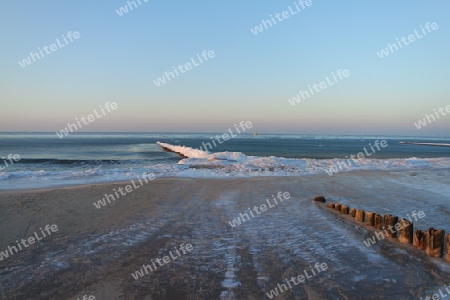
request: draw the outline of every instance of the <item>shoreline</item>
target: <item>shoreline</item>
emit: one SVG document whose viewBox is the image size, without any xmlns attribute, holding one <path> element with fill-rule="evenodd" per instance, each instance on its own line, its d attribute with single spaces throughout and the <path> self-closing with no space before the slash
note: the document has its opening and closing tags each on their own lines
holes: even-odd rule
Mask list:
<svg viewBox="0 0 450 300">
<path fill-rule="evenodd" d="M 425 210 L 427 217 L 418 222 L 418 226 L 448 226 L 445 212 L 438 208 L 450 200 L 450 194 L 444 196 L 431 183 L 439 184 L 438 188 L 447 188 L 450 170 L 425 170 L 417 172 L 368 171 L 346 172 L 332 176 L 325 174 L 311 176 L 240 178 L 158 178 L 101 209 L 94 207 L 93 202 L 130 181 L 26 190 L 0 191 L 0 224 L 2 231 L 0 238 L 0 253 L 15 241 L 28 236 L 47 224 L 56 224 L 59 231 L 0 262 L 0 282 L 7 296 L 19 299 L 75 299 L 80 295 L 94 295 L 98 299 L 143 299 L 151 295 L 154 299 L 187 299 L 192 296 L 202 299 L 219 299 L 222 293 L 242 298 L 260 299 L 287 276 L 292 275 L 318 261 L 327 263 L 332 280 L 326 277 L 311 281 L 305 286 L 298 286 L 283 293 L 288 297 L 292 295 L 312 299 L 314 294 L 327 298 L 335 295 L 333 287 L 337 286 L 351 300 L 358 296 L 349 284 L 368 294 L 367 299 L 376 299 L 380 295 L 389 296 L 390 284 L 383 278 L 394 278 L 398 283 L 394 293 L 408 297 L 420 295 L 422 286 L 436 287 L 450 282 L 450 268 L 419 255 L 399 252 L 395 247 L 382 241 L 368 248 L 363 244 L 368 232 L 337 220 L 310 200 L 321 193 L 331 202 L 345 203 L 370 210 L 375 206 L 380 213 L 393 212 L 403 216 L 413 208 Z M 194 250 L 188 255 L 180 257 L 137 280 L 130 275 L 176 246 L 190 243 Z M 280 191 L 289 193 L 291 197 L 233 229 L 228 223 L 250 207 L 260 204 Z M 417 184 L 407 190 L 401 184 Z M 353 262 L 345 258 L 349 255 L 355 258 Z M 428 270 L 437 269 L 431 276 Z M 273 260 L 286 263 L 273 264 Z M 342 273 L 350 274 L 343 278 Z"/>
<path fill-rule="evenodd" d="M 350 176 L 354 174 L 367 174 L 371 173 L 378 174 L 386 173 L 390 174 L 403 173 L 419 173 L 425 171 L 450 171 L 450 168 L 444 168 L 440 169 L 424 170 L 419 169 L 415 170 L 410 169 L 406 170 L 359 170 L 341 171 L 331 176 L 326 173 L 327 172 L 312 174 L 302 174 L 297 176 L 287 175 L 278 175 L 274 176 L 272 175 L 260 176 L 262 175 L 246 177 L 197 177 L 179 176 L 157 177 L 149 182 L 155 182 L 161 180 L 210 180 L 219 181 L 238 180 L 261 179 L 267 178 L 274 179 L 290 179 L 314 177 L 320 177 L 331 178 L 337 176 L 343 176 L 345 175 Z M 26 192 L 40 192 L 72 188 L 84 188 L 93 186 L 118 185 L 128 185 L 133 180 L 137 180 L 139 177 L 128 180 L 107 181 L 88 183 L 74 184 L 36 188 L 12 189 L 0 189 L 0 195 L 3 193 Z"/>
</svg>

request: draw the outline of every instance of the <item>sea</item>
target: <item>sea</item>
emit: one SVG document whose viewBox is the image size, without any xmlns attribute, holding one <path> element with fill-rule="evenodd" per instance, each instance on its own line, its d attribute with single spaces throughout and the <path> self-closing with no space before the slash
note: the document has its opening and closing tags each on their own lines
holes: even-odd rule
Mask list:
<svg viewBox="0 0 450 300">
<path fill-rule="evenodd" d="M 324 194 L 327 200 L 382 214 L 390 213 L 405 218 L 414 212 L 424 211 L 425 218 L 414 221 L 414 229 L 438 228 L 450 232 L 448 220 L 450 187 L 450 137 L 353 136 L 241 134 L 215 145 L 210 141 L 218 134 L 154 133 L 74 133 L 61 139 L 54 133 L 0 133 L 0 190 L 15 190 L 54 187 L 133 180 L 152 172 L 157 179 L 166 177 L 238 179 L 233 185 L 200 185 L 188 189 L 190 181 L 173 186 L 176 195 L 182 195 L 182 199 L 162 194 L 153 209 L 145 208 L 145 214 L 134 216 L 124 223 L 120 220 L 114 226 L 71 237 L 60 244 L 44 244 L 45 250 L 23 253 L 21 260 L 8 259 L 6 267 L 0 270 L 0 296 L 15 296 L 17 291 L 33 294 L 40 290 L 49 300 L 49 277 L 55 284 L 54 294 L 65 284 L 75 291 L 86 288 L 84 277 L 94 270 L 100 274 L 111 273 L 111 267 L 122 261 L 116 274 L 121 274 L 124 265 L 137 262 L 126 258 L 139 255 L 142 244 L 148 260 L 149 245 L 155 242 L 164 252 L 188 241 L 198 249 L 182 260 L 172 262 L 156 273 L 142 279 L 141 289 L 173 290 L 171 278 L 182 277 L 189 295 L 209 292 L 208 287 L 199 286 L 199 282 L 208 282 L 223 300 L 245 298 L 237 296 L 252 290 L 264 296 L 289 274 L 296 276 L 316 262 L 326 262 L 330 269 L 304 285 L 291 289 L 299 299 L 319 299 L 312 291 L 321 291 L 321 299 L 337 299 L 342 288 L 348 299 L 415 299 L 436 293 L 450 281 L 450 266 L 442 259 L 426 260 L 388 242 L 380 242 L 369 247 L 364 243 L 373 233 L 342 221 L 310 200 L 311 195 Z M 293 198 L 235 228 L 227 225 L 249 207 L 263 203 L 280 188 L 290 193 Z M 114 218 L 109 210 L 96 208 L 89 203 L 90 208 L 99 216 Z M 366 157 L 348 165 L 349 156 L 364 153 Z M 20 155 L 20 160 L 6 166 L 4 160 L 9 156 Z M 261 180 L 239 180 L 239 178 L 274 176 Z M 207 151 L 199 150 L 207 141 L 213 146 Z M 327 174 L 332 167 L 339 173 Z M 219 299 L 218 295 L 201 299 Z M 382 142 L 386 147 L 375 147 Z"/>
<path fill-rule="evenodd" d="M 450 137 L 360 136 L 263 134 L 239 134 L 228 140 L 214 143 L 212 139 L 221 133 L 72 133 L 61 139 L 54 133 L 0 133 L 0 190 L 11 190 L 41 188 L 97 183 L 124 181 L 140 178 L 145 174 L 153 173 L 157 177 L 228 178 L 263 176 L 305 176 L 323 173 L 328 174 L 332 167 L 339 172 L 351 172 L 365 170 L 428 170 L 450 168 Z M 356 161 L 349 161 L 351 154 L 355 156 L 362 151 L 365 158 Z M 12 164 L 7 158 L 9 154 L 20 156 L 20 160 Z M 386 141 L 387 147 L 373 147 L 377 141 Z M 195 149 L 205 149 L 206 142 L 210 144 L 205 153 Z M 158 142 L 168 145 L 167 150 L 160 146 Z M 427 143 L 430 145 L 419 145 L 413 143 Z M 177 153 L 168 150 L 176 149 Z"/>
</svg>

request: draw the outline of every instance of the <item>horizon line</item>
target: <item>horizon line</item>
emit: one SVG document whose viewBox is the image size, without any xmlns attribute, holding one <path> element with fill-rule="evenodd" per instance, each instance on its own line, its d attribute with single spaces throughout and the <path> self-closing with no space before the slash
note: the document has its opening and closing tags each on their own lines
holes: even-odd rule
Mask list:
<svg viewBox="0 0 450 300">
<path fill-rule="evenodd" d="M 448 138 L 450 139 L 450 136 L 440 135 L 426 135 L 422 136 L 416 135 L 404 135 L 398 134 L 394 135 L 384 134 L 333 134 L 311 133 L 282 133 L 278 132 L 274 133 L 259 133 L 255 131 L 258 135 L 291 135 L 296 136 L 300 135 L 317 136 L 360 136 L 369 137 L 371 136 L 394 137 L 429 138 L 431 137 Z M 224 132 L 188 132 L 166 131 L 157 131 L 153 132 L 147 131 L 78 131 L 70 133 L 71 135 L 90 134 L 115 134 L 119 133 L 124 134 L 128 133 L 129 134 L 221 134 Z M 0 134 L 55 134 L 55 132 L 51 131 L 0 131 Z M 254 132 L 249 132 L 247 133 L 240 133 L 239 135 L 253 135 Z"/>
</svg>

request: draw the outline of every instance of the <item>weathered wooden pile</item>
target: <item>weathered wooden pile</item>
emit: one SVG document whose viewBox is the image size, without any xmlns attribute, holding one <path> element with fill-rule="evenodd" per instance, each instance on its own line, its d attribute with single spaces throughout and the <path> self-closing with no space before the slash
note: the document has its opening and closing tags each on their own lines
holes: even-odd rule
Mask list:
<svg viewBox="0 0 450 300">
<path fill-rule="evenodd" d="M 382 215 L 373 212 L 365 211 L 361 209 L 351 208 L 349 206 L 337 203 L 328 203 L 327 208 L 349 216 L 357 222 L 375 228 L 375 232 L 382 232 L 384 237 L 393 239 L 396 238 L 401 243 L 408 244 L 412 244 L 414 247 L 424 251 L 429 256 L 439 258 L 443 258 L 445 248 L 445 260 L 450 262 L 450 234 L 445 235 L 445 231 L 432 228 L 423 231 L 417 228 L 415 232 L 413 230 L 413 222 L 390 214 Z M 325 203 L 326 199 L 322 196 L 316 196 L 313 201 Z M 391 230 L 395 227 L 395 231 Z"/>
</svg>

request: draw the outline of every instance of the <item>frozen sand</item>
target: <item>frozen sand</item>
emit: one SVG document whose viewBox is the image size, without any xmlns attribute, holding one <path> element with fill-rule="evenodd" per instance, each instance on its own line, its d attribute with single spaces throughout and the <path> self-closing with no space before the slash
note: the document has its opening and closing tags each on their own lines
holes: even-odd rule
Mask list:
<svg viewBox="0 0 450 300">
<path fill-rule="evenodd" d="M 45 224 L 58 224 L 59 232 L 0 262 L 0 279 L 6 299 L 75 299 L 86 294 L 102 299 L 268 299 L 264 293 L 274 288 L 285 278 L 299 275 L 314 262 L 327 262 L 329 270 L 282 294 L 281 299 L 419 299 L 425 291 L 431 291 L 450 283 L 450 266 L 440 260 L 433 260 L 416 253 L 410 254 L 386 241 L 368 248 L 361 242 L 373 234 L 342 221 L 310 201 L 312 197 L 321 193 L 331 200 L 382 213 L 394 213 L 404 218 L 414 210 L 423 210 L 427 216 L 416 224 L 420 227 L 434 226 L 450 232 L 448 217 L 450 210 L 450 170 L 443 169 L 438 171 L 406 172 L 356 172 L 333 175 L 315 175 L 304 177 L 290 177 L 238 179 L 156 179 L 104 208 L 96 209 L 92 203 L 126 183 L 81 186 L 77 187 L 9 192 L 0 192 L 1 225 L 0 252 L 17 239 L 28 237 Z M 132 279 L 131 274 L 153 258 L 161 257 L 182 243 L 192 243 L 194 251 L 160 268 L 155 272 L 138 280 Z M 249 208 L 261 204 L 278 191 L 290 192 L 291 198 L 235 228 L 231 228 L 227 223 Z"/>
</svg>

